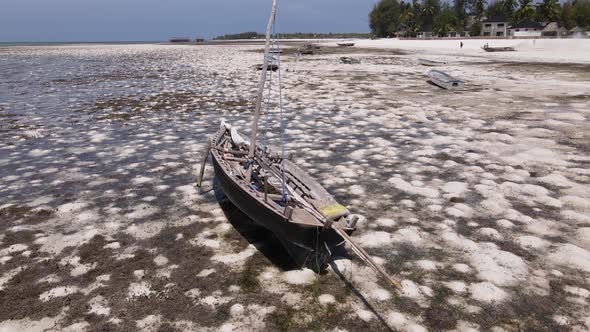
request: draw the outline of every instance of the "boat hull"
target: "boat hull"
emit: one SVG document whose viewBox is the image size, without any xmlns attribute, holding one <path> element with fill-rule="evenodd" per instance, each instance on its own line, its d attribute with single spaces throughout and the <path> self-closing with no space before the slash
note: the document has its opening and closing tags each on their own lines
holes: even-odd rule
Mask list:
<svg viewBox="0 0 590 332">
<path fill-rule="evenodd" d="M 320 227 L 289 222 L 281 215 L 267 208 L 232 180 L 224 171 L 215 156 L 213 156 L 213 167 L 221 189 L 229 200 L 233 204 L 254 222 L 268 230 L 278 239 L 291 256 L 298 267 L 307 267 L 320 272 L 326 268 L 332 252 L 339 250 L 344 246 L 344 239 L 333 230 L 324 230 Z"/>
<path fill-rule="evenodd" d="M 445 62 L 436 61 L 425 59 L 418 59 L 418 61 L 421 65 L 426 66 L 435 67 L 433 66 L 438 66 L 446 64 Z"/>
<path fill-rule="evenodd" d="M 484 48 L 481 48 L 487 52 L 506 52 L 517 51 L 512 47 L 482 47 Z"/>
<path fill-rule="evenodd" d="M 432 70 L 427 74 L 432 83 L 444 89 L 454 89 L 463 87 L 464 82 L 449 75 L 443 72 L 436 70 Z"/>
<path fill-rule="evenodd" d="M 431 78 L 431 82 L 437 86 L 441 88 L 449 90 L 451 89 L 455 89 L 463 87 L 464 83 L 460 81 L 452 82 L 447 82 Z"/>
<path fill-rule="evenodd" d="M 267 70 L 270 71 L 277 71 L 279 68 L 279 66 L 275 64 L 268 64 L 267 66 Z M 264 65 L 262 64 L 255 66 L 256 69 L 261 71 L 262 70 Z"/>
</svg>

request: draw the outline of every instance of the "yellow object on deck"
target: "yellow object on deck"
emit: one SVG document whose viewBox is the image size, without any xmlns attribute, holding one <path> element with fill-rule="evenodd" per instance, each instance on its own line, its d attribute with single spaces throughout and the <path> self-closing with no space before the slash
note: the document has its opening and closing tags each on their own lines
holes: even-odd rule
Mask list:
<svg viewBox="0 0 590 332">
<path fill-rule="evenodd" d="M 321 206 L 318 210 L 325 216 L 329 219 L 336 219 L 347 214 L 348 212 L 347 208 L 339 204 L 331 204 L 333 205 L 329 205 L 322 207 Z"/>
</svg>

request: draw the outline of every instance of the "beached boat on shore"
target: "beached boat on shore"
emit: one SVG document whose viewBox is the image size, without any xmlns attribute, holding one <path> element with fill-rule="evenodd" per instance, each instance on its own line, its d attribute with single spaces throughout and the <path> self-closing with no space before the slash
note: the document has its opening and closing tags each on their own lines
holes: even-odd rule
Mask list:
<svg viewBox="0 0 590 332">
<path fill-rule="evenodd" d="M 463 86 L 464 82 L 445 73 L 441 71 L 437 70 L 430 70 L 427 74 L 433 84 L 445 89 L 450 89 L 459 88 Z"/>
<path fill-rule="evenodd" d="M 352 47 L 356 44 L 355 43 L 349 42 L 344 42 L 340 43 L 338 43 L 336 44 L 340 47 Z"/>
<path fill-rule="evenodd" d="M 341 57 L 340 60 L 341 63 L 346 64 L 360 64 L 360 61 L 361 60 L 350 57 Z"/>
<path fill-rule="evenodd" d="M 273 71 L 277 71 L 279 68 L 279 66 L 275 64 L 267 64 L 266 66 L 268 71 L 272 70 Z M 264 64 L 258 64 L 260 65 L 255 65 L 255 68 L 258 70 L 263 70 Z"/>
<path fill-rule="evenodd" d="M 446 64 L 446 62 L 436 61 L 427 59 L 419 58 L 418 60 L 419 64 L 426 66 L 438 66 Z"/>
<path fill-rule="evenodd" d="M 318 271 L 325 269 L 332 252 L 345 243 L 341 233 L 349 235 L 355 230 L 356 218 L 343 206 L 338 204 L 335 200 L 321 185 L 293 163 L 279 154 L 273 154 L 256 146 L 254 158 L 248 158 L 250 144 L 240 136 L 237 129 L 223 122 L 220 128 L 211 140 L 210 148 L 215 175 L 223 192 L 234 205 L 256 223 L 271 231 L 282 244 L 299 266 L 306 266 Z"/>
<path fill-rule="evenodd" d="M 262 66 L 251 130 L 249 141 L 243 138 L 236 128 L 222 121 L 219 129 L 210 140 L 203 158 L 197 184 L 200 188 L 208 155 L 212 156 L 213 167 L 221 189 L 225 195 L 234 205 L 254 222 L 268 230 L 280 241 L 299 267 L 308 267 L 319 272 L 325 270 L 334 250 L 343 248 L 346 242 L 362 260 L 380 274 L 395 287 L 400 287 L 399 283 L 387 274 L 364 249 L 354 243 L 349 235 L 355 230 L 358 217 L 351 214 L 347 208 L 340 204 L 314 179 L 285 157 L 284 142 L 281 138 L 281 154 L 272 153 L 266 144 L 262 147 L 257 144 L 258 127 L 269 62 L 270 35 L 276 12 L 276 0 L 273 0 L 271 13 L 266 32 L 265 54 Z M 281 113 L 281 136 L 283 138 L 284 130 L 281 88 L 281 77 L 279 73 L 279 109 Z"/>
<path fill-rule="evenodd" d="M 319 50 L 321 47 L 319 45 L 313 44 L 305 44 L 303 47 L 303 49 L 315 49 Z"/>
<path fill-rule="evenodd" d="M 482 49 L 487 52 L 501 52 L 516 51 L 514 47 L 490 47 L 486 45 L 484 45 L 483 47 L 482 45 Z"/>
</svg>

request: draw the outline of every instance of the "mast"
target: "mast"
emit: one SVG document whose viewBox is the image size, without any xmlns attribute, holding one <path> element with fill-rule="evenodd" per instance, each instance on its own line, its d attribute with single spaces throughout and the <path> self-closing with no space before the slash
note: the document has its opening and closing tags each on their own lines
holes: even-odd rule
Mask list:
<svg viewBox="0 0 590 332">
<path fill-rule="evenodd" d="M 266 36 L 264 56 L 263 66 L 258 88 L 257 98 L 255 111 L 251 129 L 250 143 L 249 152 L 248 156 L 250 159 L 254 157 L 256 146 L 256 140 L 261 107 L 263 95 L 265 81 L 266 81 L 268 62 L 268 58 L 270 45 L 270 38 L 272 26 L 274 22 L 276 11 L 276 0 L 272 0 L 272 5 L 271 14 L 268 23 L 266 31 Z M 249 183 L 251 172 L 251 163 L 247 171 L 247 180 Z"/>
</svg>

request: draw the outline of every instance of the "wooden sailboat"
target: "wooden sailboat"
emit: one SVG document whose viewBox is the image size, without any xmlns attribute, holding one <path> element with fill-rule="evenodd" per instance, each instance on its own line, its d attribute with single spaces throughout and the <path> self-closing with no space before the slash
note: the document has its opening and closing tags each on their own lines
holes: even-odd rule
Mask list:
<svg viewBox="0 0 590 332">
<path fill-rule="evenodd" d="M 418 60 L 419 64 L 426 66 L 438 66 L 446 64 L 446 62 L 444 62 L 432 60 L 420 58 Z"/>
<path fill-rule="evenodd" d="M 482 49 L 487 52 L 505 52 L 516 51 L 514 47 L 491 47 L 486 44 L 487 45 L 482 46 Z"/>
<path fill-rule="evenodd" d="M 211 153 L 215 174 L 219 180 L 219 185 L 230 201 L 256 223 L 271 231 L 281 242 L 299 266 L 305 266 L 318 270 L 325 268 L 330 257 L 330 252 L 343 244 L 344 240 L 338 231 L 350 234 L 355 230 L 355 220 L 346 208 L 338 204 L 330 194 L 318 183 L 293 163 L 279 155 L 266 152 L 257 146 L 252 159 L 248 158 L 250 144 L 243 139 L 235 128 L 223 122 L 220 128 L 211 140 Z M 331 227 L 324 227 L 329 223 Z"/>
<path fill-rule="evenodd" d="M 258 89 L 257 102 L 249 141 L 243 138 L 235 127 L 222 121 L 220 128 L 212 137 L 202 163 L 197 186 L 201 185 L 205 165 L 209 154 L 211 154 L 215 174 L 219 181 L 219 186 L 231 202 L 257 224 L 269 230 L 278 238 L 297 264 L 321 271 L 326 268 L 333 250 L 348 243 L 361 258 L 385 277 L 395 286 L 399 284 L 379 267 L 364 250 L 352 242 L 349 236 L 355 229 L 357 218 L 351 215 L 350 211 L 339 203 L 316 181 L 282 154 L 277 154 L 262 148 L 256 144 L 258 125 L 267 71 L 270 34 L 276 10 L 276 0 L 273 0 L 271 15 L 266 31 L 265 57 Z"/>
</svg>

